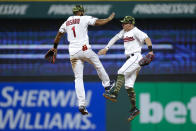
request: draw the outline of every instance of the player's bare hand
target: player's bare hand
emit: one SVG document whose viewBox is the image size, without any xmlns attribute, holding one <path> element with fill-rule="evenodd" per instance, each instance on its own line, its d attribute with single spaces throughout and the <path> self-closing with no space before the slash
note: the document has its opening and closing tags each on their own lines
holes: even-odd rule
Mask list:
<svg viewBox="0 0 196 131">
<path fill-rule="evenodd" d="M 106 55 L 106 54 L 108 50 L 109 49 L 104 48 L 104 49 L 99 50 L 98 55 Z"/>
<path fill-rule="evenodd" d="M 150 51 L 148 54 L 154 55 L 153 51 Z"/>
<path fill-rule="evenodd" d="M 107 18 L 110 20 L 111 20 L 115 17 L 115 13 L 114 12 Z"/>
</svg>

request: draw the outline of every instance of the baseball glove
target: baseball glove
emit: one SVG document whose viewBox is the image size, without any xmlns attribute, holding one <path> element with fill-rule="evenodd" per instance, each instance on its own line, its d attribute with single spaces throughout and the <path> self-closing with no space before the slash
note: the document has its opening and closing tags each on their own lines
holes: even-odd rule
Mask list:
<svg viewBox="0 0 196 131">
<path fill-rule="evenodd" d="M 53 48 L 49 50 L 45 55 L 45 59 L 49 61 L 49 62 L 54 64 L 56 59 L 57 51 L 57 49 Z"/>
<path fill-rule="evenodd" d="M 141 66 L 144 66 L 150 64 L 151 62 L 154 58 L 154 54 L 148 54 L 142 58 L 139 62 L 140 67 Z"/>
</svg>

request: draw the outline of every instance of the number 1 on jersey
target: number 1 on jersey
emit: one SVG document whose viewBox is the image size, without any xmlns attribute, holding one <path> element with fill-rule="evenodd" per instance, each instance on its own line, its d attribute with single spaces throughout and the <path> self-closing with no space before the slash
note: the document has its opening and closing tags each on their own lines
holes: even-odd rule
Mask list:
<svg viewBox="0 0 196 131">
<path fill-rule="evenodd" d="M 72 27 L 72 28 L 74 36 L 75 37 L 76 37 L 75 26 Z"/>
</svg>

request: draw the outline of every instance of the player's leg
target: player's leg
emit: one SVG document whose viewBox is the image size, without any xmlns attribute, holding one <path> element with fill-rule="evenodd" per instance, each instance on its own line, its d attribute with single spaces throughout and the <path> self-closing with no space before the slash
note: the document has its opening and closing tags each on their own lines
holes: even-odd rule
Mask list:
<svg viewBox="0 0 196 131">
<path fill-rule="evenodd" d="M 79 107 L 79 111 L 84 115 L 88 114 L 88 111 L 86 109 L 85 96 L 85 92 L 83 80 L 83 71 L 84 65 L 83 61 L 77 58 L 77 57 L 74 57 L 70 58 L 70 59 L 72 66 L 72 68 L 74 73 L 75 79 L 75 89 L 78 100 Z"/>
<path fill-rule="evenodd" d="M 110 90 L 111 91 L 104 93 L 106 94 L 103 94 L 105 98 L 106 98 L 114 102 L 118 101 L 117 100 L 117 97 L 120 90 L 124 84 L 125 79 L 125 75 L 128 73 L 130 73 L 136 70 L 139 66 L 137 62 L 139 61 L 139 56 L 135 55 L 135 56 L 130 57 L 118 71 L 118 73 L 115 87 Z"/>
<path fill-rule="evenodd" d="M 140 70 L 140 68 L 138 69 L 131 74 L 132 75 L 125 76 L 125 88 L 127 91 L 131 105 L 131 108 L 135 108 L 136 106 L 136 99 L 135 95 L 136 97 L 135 93 L 134 88 L 133 89 L 135 81 Z"/>
<path fill-rule="evenodd" d="M 114 87 L 107 92 L 106 92 L 102 95 L 107 99 L 111 100 L 113 102 L 117 102 L 117 100 L 118 94 L 120 90 L 124 83 L 124 75 L 120 74 L 118 74 L 117 77 L 117 79 Z"/>
<path fill-rule="evenodd" d="M 130 113 L 128 119 L 128 121 L 130 121 L 136 117 L 140 112 L 138 108 L 136 106 L 136 94 L 134 88 L 133 89 L 135 81 L 138 74 L 140 70 L 140 68 L 138 68 L 138 69 L 131 73 L 132 74 L 126 75 L 125 76 L 125 88 L 128 94 L 129 100 L 131 104 L 131 108 Z"/>
<path fill-rule="evenodd" d="M 86 57 L 86 61 L 91 64 L 93 65 L 96 70 L 99 77 L 102 81 L 102 84 L 105 88 L 106 90 L 106 88 L 111 86 L 112 82 L 111 84 L 110 81 L 109 77 L 104 68 L 101 62 L 98 57 L 98 56 L 95 52 L 90 49 L 89 48 L 88 52 L 85 52 Z"/>
</svg>

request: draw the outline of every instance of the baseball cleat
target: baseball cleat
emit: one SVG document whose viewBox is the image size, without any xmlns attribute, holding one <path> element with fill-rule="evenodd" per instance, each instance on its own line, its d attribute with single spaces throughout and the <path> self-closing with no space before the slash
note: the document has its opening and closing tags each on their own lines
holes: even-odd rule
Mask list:
<svg viewBox="0 0 196 131">
<path fill-rule="evenodd" d="M 112 89 L 115 85 L 115 80 L 111 80 L 113 81 L 110 81 L 110 87 L 111 85 L 110 89 Z"/>
<path fill-rule="evenodd" d="M 88 115 L 88 112 L 85 106 L 79 106 L 79 111 L 80 111 L 82 115 Z"/>
<path fill-rule="evenodd" d="M 107 99 L 113 102 L 117 102 L 117 95 L 115 95 L 109 92 L 105 92 L 104 94 L 103 92 L 103 96 Z"/>
<path fill-rule="evenodd" d="M 115 80 L 111 80 L 113 81 L 110 81 L 110 85 L 106 87 L 105 88 L 105 92 L 109 92 L 115 85 Z"/>
<path fill-rule="evenodd" d="M 140 110 L 135 107 L 136 108 L 134 108 L 130 110 L 130 114 L 128 118 L 128 121 L 130 121 L 134 119 L 140 112 Z"/>
</svg>

